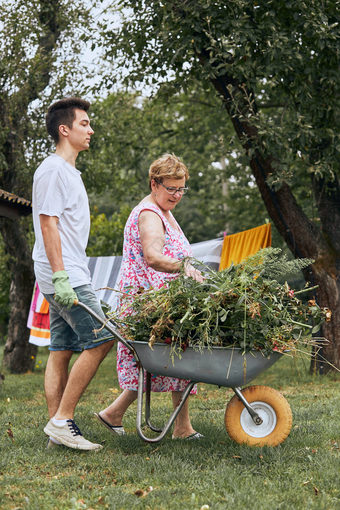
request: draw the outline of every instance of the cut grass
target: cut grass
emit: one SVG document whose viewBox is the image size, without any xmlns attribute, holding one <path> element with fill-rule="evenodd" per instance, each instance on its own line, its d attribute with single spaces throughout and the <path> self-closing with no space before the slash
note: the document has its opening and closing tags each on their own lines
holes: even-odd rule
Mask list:
<svg viewBox="0 0 340 510">
<path fill-rule="evenodd" d="M 123 422 L 128 434 L 124 437 L 115 437 L 97 422 L 92 413 L 105 407 L 119 394 L 115 366 L 115 355 L 111 353 L 103 363 L 77 408 L 76 420 L 86 438 L 104 444 L 104 450 L 97 452 L 82 452 L 61 447 L 46 451 L 47 439 L 42 429 L 48 419 L 43 390 L 43 368 L 46 364 L 47 350 L 40 349 L 37 360 L 38 368 L 34 374 L 16 375 L 5 374 L 6 378 L 0 387 L 1 397 L 0 436 L 1 453 L 0 466 L 0 506 L 2 510 L 15 509 L 126 509 L 133 507 L 144 509 L 199 509 L 206 504 L 211 509 L 243 510 L 254 505 L 261 510 L 286 509 L 303 510 L 315 509 L 340 510 L 340 486 L 339 482 L 340 460 L 340 407 L 339 374 L 321 377 L 308 375 L 308 363 L 284 358 L 258 377 L 252 384 L 264 384 L 282 391 L 292 407 L 293 415 L 293 427 L 290 435 L 282 445 L 274 448 L 252 448 L 232 442 L 227 435 L 224 426 L 224 413 L 226 404 L 233 395 L 232 390 L 199 384 L 199 394 L 190 400 L 191 416 L 194 427 L 206 436 L 203 440 L 195 442 L 172 441 L 170 433 L 160 444 L 148 444 L 140 441 L 135 429 L 136 405 L 131 406 Z M 166 421 L 171 411 L 170 396 L 166 394 L 152 394 L 152 421 L 159 424 Z"/>
</svg>

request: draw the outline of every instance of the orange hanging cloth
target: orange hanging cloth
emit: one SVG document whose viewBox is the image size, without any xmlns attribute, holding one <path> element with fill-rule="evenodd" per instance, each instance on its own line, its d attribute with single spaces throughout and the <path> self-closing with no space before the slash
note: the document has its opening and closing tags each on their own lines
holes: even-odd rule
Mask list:
<svg viewBox="0 0 340 510">
<path fill-rule="evenodd" d="M 50 341 L 50 331 L 49 308 L 49 304 L 40 291 L 39 287 L 37 283 L 35 283 L 31 308 L 29 319 L 27 324 L 30 329 L 30 342 L 40 346 L 44 346 L 49 345 Z"/>
<path fill-rule="evenodd" d="M 220 271 L 228 267 L 233 263 L 235 265 L 240 263 L 248 257 L 254 254 L 261 249 L 271 246 L 271 224 L 269 223 L 236 234 L 228 235 L 224 238 L 219 269 Z"/>
</svg>

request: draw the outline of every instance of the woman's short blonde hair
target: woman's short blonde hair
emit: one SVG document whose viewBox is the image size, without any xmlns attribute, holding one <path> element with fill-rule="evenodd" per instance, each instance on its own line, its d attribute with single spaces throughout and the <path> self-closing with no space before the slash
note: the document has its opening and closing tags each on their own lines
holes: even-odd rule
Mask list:
<svg viewBox="0 0 340 510">
<path fill-rule="evenodd" d="M 189 172 L 186 166 L 178 157 L 173 154 L 166 153 L 152 163 L 149 170 L 149 185 L 151 189 L 151 180 L 154 179 L 162 183 L 164 178 L 176 179 L 180 179 L 184 177 L 187 181 L 189 178 Z"/>
</svg>

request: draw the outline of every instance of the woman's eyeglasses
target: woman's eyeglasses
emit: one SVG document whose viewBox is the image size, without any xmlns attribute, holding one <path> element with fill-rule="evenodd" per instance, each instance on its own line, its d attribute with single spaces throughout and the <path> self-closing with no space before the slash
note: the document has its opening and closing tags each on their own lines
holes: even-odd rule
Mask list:
<svg viewBox="0 0 340 510">
<path fill-rule="evenodd" d="M 166 186 L 161 182 L 155 179 L 156 182 L 165 188 L 167 192 L 171 195 L 176 195 L 174 194 L 179 193 L 182 195 L 186 194 L 189 189 L 188 187 L 182 187 L 178 188 L 174 187 L 168 187 Z"/>
</svg>

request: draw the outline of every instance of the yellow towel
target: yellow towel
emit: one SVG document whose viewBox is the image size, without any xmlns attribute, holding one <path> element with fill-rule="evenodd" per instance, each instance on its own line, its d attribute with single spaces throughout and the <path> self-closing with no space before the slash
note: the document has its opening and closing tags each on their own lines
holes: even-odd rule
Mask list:
<svg viewBox="0 0 340 510">
<path fill-rule="evenodd" d="M 223 243 L 219 269 L 220 271 L 228 267 L 233 263 L 234 265 L 238 264 L 248 257 L 254 254 L 261 249 L 267 247 L 271 246 L 271 224 L 269 223 L 235 234 L 226 236 Z"/>
</svg>

